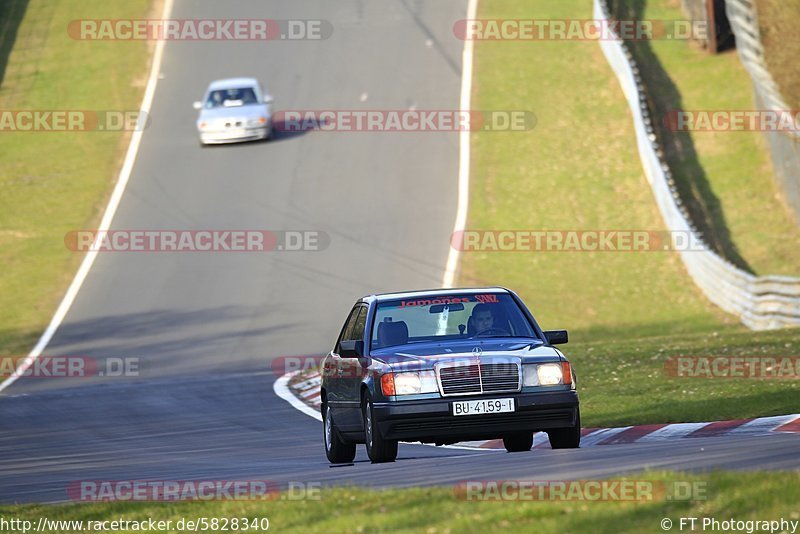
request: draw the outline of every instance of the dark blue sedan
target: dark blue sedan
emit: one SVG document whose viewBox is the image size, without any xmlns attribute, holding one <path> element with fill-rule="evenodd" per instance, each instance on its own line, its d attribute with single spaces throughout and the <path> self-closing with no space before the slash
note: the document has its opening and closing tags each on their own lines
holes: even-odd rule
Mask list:
<svg viewBox="0 0 800 534">
<path fill-rule="evenodd" d="M 472 440 L 502 439 L 508 452 L 530 451 L 535 431 L 547 431 L 552 448 L 577 448 L 580 443 L 580 413 L 574 373 L 567 359 L 554 345 L 567 343 L 567 331 L 543 331 L 517 295 L 504 288 L 477 289 L 439 290 L 373 295 L 362 298 L 352 308 L 332 351 L 324 358 L 321 391 L 325 451 L 330 463 L 342 463 L 354 460 L 356 443 L 365 443 L 369 458 L 375 463 L 395 460 L 399 441 L 416 441 L 441 445 Z"/>
</svg>

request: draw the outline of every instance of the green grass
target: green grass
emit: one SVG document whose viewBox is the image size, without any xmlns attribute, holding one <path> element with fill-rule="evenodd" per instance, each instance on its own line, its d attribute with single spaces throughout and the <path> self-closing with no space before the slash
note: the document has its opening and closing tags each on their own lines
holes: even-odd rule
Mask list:
<svg viewBox="0 0 800 534">
<path fill-rule="evenodd" d="M 800 51 L 796 37 L 797 27 L 800 22 L 800 2 L 796 0 L 756 0 L 756 6 L 758 14 L 761 37 L 765 52 L 765 57 L 771 73 L 791 109 L 800 109 L 800 66 L 796 60 Z"/>
<path fill-rule="evenodd" d="M 49 320 L 80 262 L 81 255 L 66 250 L 63 239 L 68 230 L 96 227 L 115 179 L 129 136 L 123 133 L 97 132 L 74 133 L 60 132 L 0 133 L 0 152 L 3 162 L 0 171 L 0 356 L 26 354 Z M 72 40 L 65 31 L 70 20 L 81 18 L 146 18 L 153 0 L 15 0 L 0 11 L 0 27 L 6 36 L 16 36 L 12 49 L 5 40 L 0 55 L 11 50 L 0 87 L 0 109 L 11 110 L 83 109 L 88 110 L 138 110 L 147 76 L 148 44 L 143 42 L 84 42 Z"/>
<path fill-rule="evenodd" d="M 673 531 L 678 531 L 679 517 L 710 517 L 721 521 L 733 518 L 740 520 L 800 519 L 797 504 L 800 494 L 800 473 L 745 473 L 717 472 L 701 475 L 672 472 L 647 472 L 628 477 L 628 480 L 660 481 L 666 483 L 693 483 L 705 492 L 705 497 L 697 500 L 656 500 L 649 502 L 595 502 L 591 501 L 553 502 L 516 501 L 504 502 L 482 502 L 458 498 L 452 488 L 420 488 L 378 491 L 360 488 L 323 489 L 318 500 L 259 502 L 156 503 L 119 503 L 52 506 L 0 506 L 0 515 L 7 519 L 13 517 L 31 520 L 35 524 L 41 516 L 54 520 L 140 520 L 150 518 L 173 521 L 173 526 L 182 518 L 269 518 L 270 531 L 315 533 L 340 532 L 484 532 L 488 529 L 512 529 L 516 531 L 549 533 L 576 532 L 610 533 L 625 532 L 661 532 L 661 520 L 667 517 L 673 521 Z M 180 532 L 173 528 L 165 532 Z"/>
<path fill-rule="evenodd" d="M 744 269 L 760 275 L 775 274 L 800 275 L 800 230 L 782 199 L 775 178 L 766 139 L 761 132 L 670 132 L 659 120 L 661 138 L 677 183 L 694 219 L 720 253 Z M 741 110 L 754 109 L 752 82 L 734 50 L 718 55 L 711 55 L 688 41 L 657 41 L 632 43 L 657 118 L 673 110 Z M 670 0 L 621 0 L 628 14 L 647 19 L 680 19 L 683 15 L 677 3 Z"/>
<path fill-rule="evenodd" d="M 468 229 L 586 230 L 665 230 L 639 159 L 630 115 L 621 90 L 596 41 L 495 42 L 482 41 L 475 45 L 474 109 L 530 109 L 539 117 L 536 129 L 526 132 L 490 132 L 474 134 Z M 736 324 L 736 320 L 711 305 L 690 280 L 677 254 L 657 252 L 511 252 L 469 252 L 462 255 L 460 280 L 461 285 L 502 284 L 517 290 L 546 327 L 564 327 L 592 334 L 582 339 L 616 336 L 621 330 L 649 335 L 701 332 Z M 479 18 L 525 18 L 592 19 L 591 3 L 580 0 L 551 0 L 533 3 L 523 0 L 495 0 L 479 4 Z"/>
<path fill-rule="evenodd" d="M 594 343 L 579 343 L 567 345 L 562 349 L 576 368 L 582 415 L 582 427 L 613 427 L 641 424 L 683 422 L 703 422 L 800 413 L 800 377 L 785 379 L 673 377 L 668 375 L 664 365 L 670 357 L 800 357 L 800 336 L 795 329 L 773 332 L 715 332 L 676 336 L 611 340 Z"/>
<path fill-rule="evenodd" d="M 669 356 L 725 356 L 731 354 L 793 356 L 800 354 L 800 330 L 753 334 L 710 303 L 689 278 L 677 253 L 645 252 L 465 252 L 461 258 L 460 285 L 502 284 L 518 291 L 545 328 L 569 328 L 573 343 L 564 348 L 579 373 L 584 427 L 687 421 L 707 421 L 800 412 L 798 381 L 671 379 L 664 374 L 664 360 Z M 607 229 L 664 230 L 664 226 L 639 161 L 630 115 L 621 90 L 596 42 L 476 42 L 474 109 L 531 109 L 539 116 L 536 129 L 529 132 L 474 133 L 468 229 L 532 230 Z M 800 264 L 800 236 L 775 200 L 770 168 L 760 134 L 726 134 L 696 139 L 701 166 L 707 169 L 711 189 L 720 199 L 733 242 L 758 271 L 794 272 Z M 735 55 L 709 56 L 686 43 L 660 42 L 651 44 L 685 96 L 686 109 L 748 108 L 752 98 L 746 76 Z M 591 4 L 580 0 L 562 0 L 531 3 L 523 0 L 498 0 L 480 3 L 479 18 L 532 18 L 591 19 Z M 646 15 L 652 18 L 680 18 L 673 1 L 649 0 Z M 703 83 L 709 78 L 727 89 L 710 91 Z"/>
</svg>

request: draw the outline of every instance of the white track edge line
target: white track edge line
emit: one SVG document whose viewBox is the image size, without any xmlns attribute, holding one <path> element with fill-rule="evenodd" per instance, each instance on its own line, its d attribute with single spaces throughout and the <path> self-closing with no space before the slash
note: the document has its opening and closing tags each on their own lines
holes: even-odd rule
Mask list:
<svg viewBox="0 0 800 534">
<path fill-rule="evenodd" d="M 165 41 L 159 40 L 156 45 L 147 85 L 140 110 L 145 113 L 140 114 L 137 129 L 133 132 L 122 168 L 98 229 L 97 238 L 109 228 L 131 175 L 147 119 L 154 97 L 160 71 Z M 34 347 L 13 374 L 0 383 L 0 392 L 12 385 L 35 361 L 43 352 L 66 316 L 91 268 L 97 255 L 97 247 L 93 246 L 84 258 L 77 272 L 54 314 L 49 324 Z M 161 19 L 168 19 L 172 10 L 174 0 L 165 0 Z"/>
<path fill-rule="evenodd" d="M 460 254 L 458 249 L 453 247 L 453 236 L 458 232 L 463 232 L 466 225 L 469 200 L 469 188 L 471 151 L 470 142 L 471 138 L 469 129 L 459 131 L 459 161 L 458 184 L 458 200 L 456 217 L 453 231 L 448 242 L 449 251 L 442 283 L 442 288 L 453 288 Z M 462 61 L 462 74 L 460 100 L 460 109 L 462 113 L 470 110 L 471 102 L 474 39 L 465 39 Z M 478 0 L 468 0 L 467 20 L 476 19 Z"/>
<path fill-rule="evenodd" d="M 273 390 L 276 395 L 288 402 L 291 406 L 321 422 L 322 420 L 322 416 L 320 412 L 315 410 L 297 398 L 291 391 L 288 386 L 289 380 L 299 372 L 297 371 L 285 374 L 277 378 L 273 385 Z"/>
</svg>

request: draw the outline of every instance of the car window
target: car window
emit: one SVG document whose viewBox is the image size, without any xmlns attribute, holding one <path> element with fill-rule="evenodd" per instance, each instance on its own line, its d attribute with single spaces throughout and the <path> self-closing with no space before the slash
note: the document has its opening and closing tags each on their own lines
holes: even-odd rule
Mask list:
<svg viewBox="0 0 800 534">
<path fill-rule="evenodd" d="M 336 347 L 335 352 L 339 352 L 342 341 L 350 341 L 353 337 L 353 330 L 359 317 L 361 310 L 367 309 L 363 304 L 355 307 L 351 310 L 343 329 L 339 341 L 336 342 Z M 361 336 L 363 336 L 357 339 L 362 339 L 364 335 L 364 330 L 362 325 Z M 366 311 L 363 316 L 366 318 Z"/>
<path fill-rule="evenodd" d="M 342 334 L 340 341 L 346 341 L 351 339 L 350 337 L 352 334 L 360 309 L 360 306 L 352 310 L 349 316 Z"/>
<path fill-rule="evenodd" d="M 361 340 L 364 338 L 365 326 L 366 326 L 367 308 L 366 306 L 362 306 L 359 313 L 355 323 L 353 331 L 349 339 L 354 340 Z"/>
<path fill-rule="evenodd" d="M 236 107 L 255 104 L 259 103 L 255 88 L 251 87 L 246 87 L 242 88 L 234 88 L 215 90 L 210 92 L 206 101 L 205 106 L 207 109 L 211 109 L 223 107 Z"/>
<path fill-rule="evenodd" d="M 378 303 L 371 337 L 373 346 L 377 348 L 420 342 L 432 342 L 447 339 L 465 339 L 475 337 L 515 337 L 538 338 L 531 324 L 511 295 L 498 293 L 482 294 L 455 294 L 428 298 L 412 298 Z"/>
</svg>

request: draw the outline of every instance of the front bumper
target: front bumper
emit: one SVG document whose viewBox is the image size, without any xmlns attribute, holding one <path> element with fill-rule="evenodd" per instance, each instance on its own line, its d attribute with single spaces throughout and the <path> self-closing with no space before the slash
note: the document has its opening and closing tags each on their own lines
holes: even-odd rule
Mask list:
<svg viewBox="0 0 800 534">
<path fill-rule="evenodd" d="M 451 403 L 464 398 L 448 398 L 424 400 L 374 403 L 375 419 L 381 433 L 388 439 L 447 444 L 462 441 L 496 439 L 513 432 L 534 431 L 571 427 L 575 425 L 579 404 L 578 395 L 574 390 L 542 393 L 519 393 L 507 395 L 489 395 L 472 397 L 468 400 L 511 397 L 515 399 L 515 412 L 483 415 L 452 416 Z"/>
<path fill-rule="evenodd" d="M 218 131 L 199 131 L 201 142 L 205 144 L 217 144 L 241 142 L 254 140 L 265 139 L 269 136 L 270 126 L 262 126 L 261 127 L 234 129 L 230 129 Z"/>
</svg>

